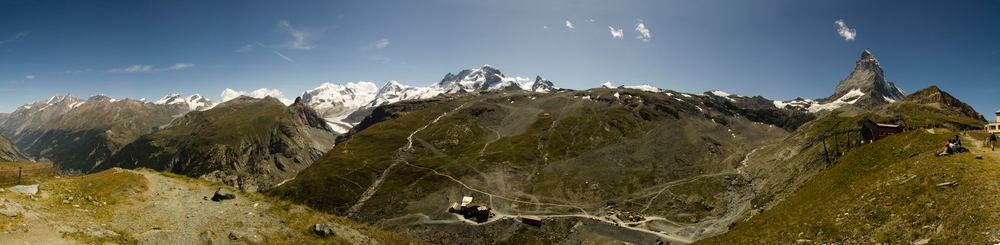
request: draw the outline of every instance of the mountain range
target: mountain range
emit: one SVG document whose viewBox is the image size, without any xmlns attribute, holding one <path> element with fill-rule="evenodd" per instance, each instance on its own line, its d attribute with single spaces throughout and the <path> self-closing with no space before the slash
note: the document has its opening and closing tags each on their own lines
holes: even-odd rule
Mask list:
<svg viewBox="0 0 1000 245">
<path fill-rule="evenodd" d="M 826 98 L 812 100 L 799 98 L 788 101 L 780 101 L 767 99 L 759 96 L 748 97 L 732 94 L 717 90 L 708 91 L 703 94 L 722 100 L 727 100 L 741 107 L 748 108 L 773 108 L 806 111 L 815 113 L 828 112 L 845 105 L 852 105 L 861 109 L 870 110 L 878 106 L 892 103 L 903 99 L 907 94 L 886 79 L 883 70 L 879 63 L 869 51 L 864 50 L 859 60 L 855 62 L 854 69 L 848 77 L 838 83 L 833 94 Z"/>
<path fill-rule="evenodd" d="M 369 82 L 349 83 L 345 85 L 338 85 L 326 83 L 315 89 L 303 92 L 301 97 L 304 102 L 319 112 L 331 125 L 336 132 L 343 133 L 348 131 L 376 107 L 403 100 L 421 99 L 430 98 L 440 94 L 459 93 L 465 93 L 477 90 L 490 90 L 511 89 L 538 92 L 549 92 L 557 89 L 553 83 L 538 76 L 533 82 L 523 83 L 514 78 L 502 74 L 499 69 L 489 65 L 483 67 L 463 70 L 456 75 L 451 73 L 446 74 L 444 78 L 428 87 L 416 87 L 399 84 L 396 80 L 388 82 L 380 88 Z"/>
<path fill-rule="evenodd" d="M 11 114 L 0 114 L 0 152 L 0 161 L 54 161 L 63 174 L 93 173 L 113 168 L 146 168 L 199 178 L 307 205 L 418 240 L 448 244 L 520 243 L 525 244 L 604 240 L 643 244 L 665 241 L 685 243 L 720 234 L 747 223 L 773 207 L 780 211 L 784 200 L 801 200 L 797 191 L 822 175 L 836 157 L 852 153 L 852 147 L 828 142 L 829 133 L 856 130 L 859 119 L 910 126 L 932 125 L 953 130 L 978 129 L 986 120 L 966 104 L 934 86 L 907 95 L 885 79 L 880 63 L 866 50 L 848 77 L 839 82 L 833 94 L 823 99 L 780 101 L 735 95 L 716 90 L 695 95 L 646 85 L 613 87 L 609 82 L 598 88 L 580 91 L 559 89 L 539 75 L 534 81 L 506 76 L 490 65 L 450 74 L 428 87 L 413 87 L 391 81 L 379 87 L 369 82 L 324 85 L 306 92 L 289 104 L 273 97 L 255 98 L 242 96 L 217 104 L 197 94 L 185 98 L 174 92 L 154 102 L 96 95 L 84 100 L 68 94 L 24 105 Z M 474 198 L 473 204 L 489 207 L 496 216 L 469 227 L 467 217 L 450 213 L 448 208 L 466 197 Z M 540 229 L 527 228 L 508 218 L 526 215 L 551 216 Z"/>
</svg>

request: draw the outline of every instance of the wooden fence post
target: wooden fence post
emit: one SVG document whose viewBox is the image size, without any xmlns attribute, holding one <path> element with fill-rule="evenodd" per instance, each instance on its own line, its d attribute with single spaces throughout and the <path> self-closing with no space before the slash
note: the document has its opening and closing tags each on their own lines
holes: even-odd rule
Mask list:
<svg viewBox="0 0 1000 245">
<path fill-rule="evenodd" d="M 824 138 L 821 140 L 823 141 L 824 151 L 824 155 L 828 164 L 829 164 L 830 160 L 829 159 L 829 155 L 826 143 L 826 139 Z"/>
<path fill-rule="evenodd" d="M 21 183 L 22 171 L 22 167 L 19 167 L 18 174 L 18 183 L 16 184 L 20 185 Z"/>
<path fill-rule="evenodd" d="M 839 147 L 839 143 L 838 134 L 834 134 L 835 142 L 835 150 L 834 159 L 838 158 L 840 155 Z"/>
<path fill-rule="evenodd" d="M 846 132 L 847 139 L 846 142 L 847 147 L 847 151 L 850 151 L 851 145 L 850 135 L 850 131 Z"/>
</svg>

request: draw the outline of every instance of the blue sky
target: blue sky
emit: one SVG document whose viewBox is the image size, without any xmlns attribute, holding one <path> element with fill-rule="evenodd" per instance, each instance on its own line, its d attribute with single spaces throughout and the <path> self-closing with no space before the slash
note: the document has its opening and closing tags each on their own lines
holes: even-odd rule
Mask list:
<svg viewBox="0 0 1000 245">
<path fill-rule="evenodd" d="M 185 96 L 197 93 L 219 102 L 223 90 L 251 91 L 263 88 L 280 90 L 289 100 L 325 82 L 343 83 L 366 81 L 381 85 L 391 80 L 414 86 L 429 86 L 447 74 L 491 64 L 510 76 L 547 78 L 562 88 L 587 89 L 608 81 L 615 85 L 646 85 L 692 93 L 719 90 L 747 96 L 758 95 L 779 100 L 824 98 L 832 94 L 837 82 L 847 77 L 863 50 L 870 50 L 883 66 L 886 78 L 908 93 L 936 84 L 991 119 L 1000 105 L 1000 1 L 764 1 L 260 1 L 0 1 L 0 112 L 9 112 L 26 103 L 68 93 L 83 98 L 102 93 L 112 97 L 155 100 L 175 91 Z M 848 28 L 848 38 L 838 32 L 838 19 Z"/>
</svg>

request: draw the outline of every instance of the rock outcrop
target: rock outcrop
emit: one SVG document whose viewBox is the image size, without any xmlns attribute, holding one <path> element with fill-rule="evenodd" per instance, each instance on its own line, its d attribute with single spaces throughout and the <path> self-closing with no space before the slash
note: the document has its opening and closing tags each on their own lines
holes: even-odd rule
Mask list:
<svg viewBox="0 0 1000 245">
<path fill-rule="evenodd" d="M 910 102 L 918 104 L 930 105 L 931 106 L 940 109 L 949 114 L 955 114 L 979 120 L 985 124 L 987 121 L 983 115 L 977 112 L 969 105 L 955 98 L 946 92 L 942 91 L 936 86 L 932 86 L 915 92 L 905 97 L 902 101 Z"/>
</svg>

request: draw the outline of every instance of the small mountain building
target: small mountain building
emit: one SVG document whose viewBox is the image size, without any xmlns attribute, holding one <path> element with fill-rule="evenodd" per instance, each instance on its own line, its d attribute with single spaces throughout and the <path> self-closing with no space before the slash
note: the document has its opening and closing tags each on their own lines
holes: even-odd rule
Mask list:
<svg viewBox="0 0 1000 245">
<path fill-rule="evenodd" d="M 1000 111 L 999 109 L 996 113 L 997 119 L 992 123 L 987 124 L 984 128 L 987 132 L 992 133 L 1000 133 Z"/>
<path fill-rule="evenodd" d="M 866 140 L 871 141 L 878 140 L 904 131 L 903 127 L 899 125 L 889 124 L 880 124 L 873 122 L 869 120 L 862 120 L 858 121 L 858 125 L 862 128 L 861 136 L 862 140 Z"/>
</svg>

